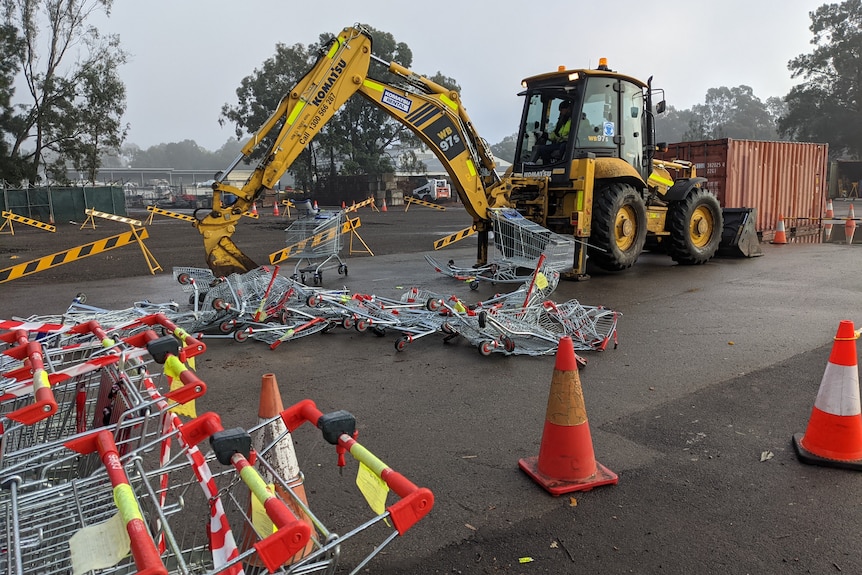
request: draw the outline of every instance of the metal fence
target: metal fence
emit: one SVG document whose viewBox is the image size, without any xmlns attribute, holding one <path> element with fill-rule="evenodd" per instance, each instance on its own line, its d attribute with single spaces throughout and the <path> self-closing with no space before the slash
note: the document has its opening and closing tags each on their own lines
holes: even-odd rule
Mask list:
<svg viewBox="0 0 862 575">
<path fill-rule="evenodd" d="M 22 189 L 0 188 L 0 205 L 2 209 L 22 216 L 47 223 L 72 220 L 81 221 L 86 218 L 85 209 L 91 209 L 122 216 L 127 215 L 124 193 L 122 187 L 110 186 L 101 187 L 45 187 Z"/>
</svg>

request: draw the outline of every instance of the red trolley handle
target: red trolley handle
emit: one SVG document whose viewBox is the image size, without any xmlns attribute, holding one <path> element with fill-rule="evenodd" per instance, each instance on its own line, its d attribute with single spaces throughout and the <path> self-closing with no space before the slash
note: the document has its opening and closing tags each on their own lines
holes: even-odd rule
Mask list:
<svg viewBox="0 0 862 575">
<path fill-rule="evenodd" d="M 189 448 L 209 437 L 220 463 L 233 465 L 253 495 L 263 506 L 267 515 L 276 527 L 277 531 L 254 544 L 254 548 L 270 572 L 274 572 L 299 552 L 305 548 L 311 536 L 311 529 L 309 525 L 295 516 L 283 501 L 277 497 L 242 452 L 247 452 L 251 457 L 251 440 L 249 434 L 241 428 L 226 430 L 222 427 L 220 417 L 215 412 L 208 412 L 182 425 L 180 432 Z"/>
<path fill-rule="evenodd" d="M 431 511 L 434 501 L 434 495 L 429 489 L 418 487 L 404 476 L 391 468 L 356 441 L 355 420 L 352 415 L 343 410 L 324 415 L 311 399 L 306 399 L 284 410 L 280 415 L 288 430 L 292 432 L 307 421 L 321 429 L 325 440 L 336 446 L 339 467 L 344 465 L 344 452 L 349 452 L 354 458 L 368 467 L 399 496 L 400 500 L 387 508 L 398 533 L 402 535 Z"/>
<path fill-rule="evenodd" d="M 6 415 L 8 419 L 27 425 L 31 425 L 56 413 L 58 406 L 52 390 L 48 374 L 44 369 L 43 352 L 41 344 L 37 342 L 27 342 L 25 347 L 30 365 L 30 370 L 32 374 L 34 403 L 18 409 Z"/>
<path fill-rule="evenodd" d="M 119 456 L 112 434 L 107 429 L 68 441 L 64 445 L 68 448 L 82 454 L 98 452 L 106 470 L 113 489 L 113 497 L 129 536 L 131 550 L 139 575 L 167 575 L 168 571 L 161 561 L 159 553 L 143 519 L 143 515 Z"/>
</svg>

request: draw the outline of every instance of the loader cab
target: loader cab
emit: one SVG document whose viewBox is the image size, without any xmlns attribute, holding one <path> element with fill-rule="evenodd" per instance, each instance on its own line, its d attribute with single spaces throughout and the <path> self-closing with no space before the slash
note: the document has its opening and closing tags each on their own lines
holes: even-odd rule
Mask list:
<svg viewBox="0 0 862 575">
<path fill-rule="evenodd" d="M 523 83 L 527 89 L 524 93 L 525 100 L 515 157 L 517 170 L 529 174 L 540 174 L 563 178 L 568 174 L 567 166 L 574 160 L 591 154 L 596 157 L 613 157 L 623 159 L 647 179 L 649 161 L 645 158 L 645 135 L 649 128 L 644 110 L 647 102 L 644 90 L 648 86 L 637 80 L 606 70 L 594 70 L 564 70 L 527 79 Z M 545 154 L 543 136 L 552 132 L 558 119 L 558 106 L 563 99 L 573 102 L 571 126 L 565 147 L 552 155 Z"/>
</svg>

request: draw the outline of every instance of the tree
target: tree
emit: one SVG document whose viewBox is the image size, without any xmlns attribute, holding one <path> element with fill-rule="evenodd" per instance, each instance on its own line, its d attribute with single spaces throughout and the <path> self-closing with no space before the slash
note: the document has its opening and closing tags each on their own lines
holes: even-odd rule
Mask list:
<svg viewBox="0 0 862 575">
<path fill-rule="evenodd" d="M 15 129 L 11 136 L 12 144 L 5 158 L 21 157 L 25 177 L 31 186 L 41 179 L 43 173 L 65 172 L 66 161 L 71 161 L 92 173 L 99 168 L 102 152 L 111 147 L 118 148 L 125 137 L 126 129 L 119 124 L 125 108 L 125 91 L 117 75 L 117 68 L 127 59 L 116 35 L 102 37 L 96 28 L 87 25 L 88 18 L 98 10 L 110 14 L 112 0 L 0 0 L 6 22 L 15 28 L 23 40 L 16 52 L 29 96 L 28 103 L 19 105 L 13 119 Z M 39 46 L 47 46 L 44 53 L 40 52 Z"/>
<path fill-rule="evenodd" d="M 12 99 L 14 92 L 13 82 L 20 69 L 20 63 L 17 55 L 23 48 L 23 41 L 19 36 L 15 27 L 7 23 L 0 26 L 0 185 L 3 181 L 18 182 L 23 178 L 23 168 L 21 160 L 18 154 L 12 154 L 9 140 L 17 131 L 13 112 Z"/>
<path fill-rule="evenodd" d="M 501 142 L 491 145 L 490 148 L 495 157 L 511 163 L 514 162 L 515 152 L 517 141 L 517 134 L 513 134 L 503 138 Z"/>
<path fill-rule="evenodd" d="M 792 88 L 785 98 L 787 112 L 778 123 L 782 133 L 799 140 L 829 143 L 830 156 L 862 160 L 862 0 L 847 0 L 839 4 L 825 4 L 810 13 L 813 51 L 799 56 L 787 63 L 793 78 L 803 78 L 804 82 Z"/>
<path fill-rule="evenodd" d="M 656 138 L 657 142 L 673 143 L 682 141 L 696 115 L 689 109 L 678 110 L 674 106 L 668 105 L 665 113 L 655 116 L 656 132 Z"/>
<path fill-rule="evenodd" d="M 708 89 L 704 104 L 699 104 L 692 107 L 689 128 L 683 136 L 683 141 L 729 138 L 759 140 L 774 140 L 777 136 L 775 121 L 765 104 L 755 96 L 751 87 L 743 85 L 733 88 L 722 87 Z"/>
</svg>

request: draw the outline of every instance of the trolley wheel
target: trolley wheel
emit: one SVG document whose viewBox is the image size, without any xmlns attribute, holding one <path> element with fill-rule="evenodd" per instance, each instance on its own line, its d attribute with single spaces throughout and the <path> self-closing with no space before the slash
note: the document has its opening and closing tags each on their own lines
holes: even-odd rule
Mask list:
<svg viewBox="0 0 862 575">
<path fill-rule="evenodd" d="M 479 329 L 485 329 L 487 325 L 487 312 L 483 310 L 478 313 L 477 317 Z"/>
<path fill-rule="evenodd" d="M 279 322 L 283 325 L 287 325 L 290 321 L 292 317 L 290 311 L 286 309 L 284 309 L 279 312 L 278 317 Z"/>
<path fill-rule="evenodd" d="M 495 348 L 494 343 L 491 341 L 486 340 L 481 342 L 478 347 L 480 354 L 484 356 L 488 356 L 492 353 Z"/>
<path fill-rule="evenodd" d="M 323 297 L 318 294 L 314 294 L 314 295 L 309 296 L 306 303 L 309 307 L 315 307 L 321 303 L 322 302 L 322 298 Z"/>
<path fill-rule="evenodd" d="M 75 297 L 75 301 L 78 303 L 83 304 L 87 301 L 87 297 L 85 293 L 83 292 L 79 292 Z"/>
<path fill-rule="evenodd" d="M 368 320 L 364 318 L 359 318 L 361 319 L 356 320 L 355 327 L 356 331 L 361 333 L 366 331 L 370 327 Z"/>
<path fill-rule="evenodd" d="M 317 286 L 321 285 L 322 281 L 322 274 L 318 272 L 314 274 L 313 278 L 313 282 L 315 286 Z"/>
<path fill-rule="evenodd" d="M 341 324 L 344 329 L 349 329 L 353 327 L 355 323 L 354 317 L 350 316 L 346 316 L 342 319 Z"/>
<path fill-rule="evenodd" d="M 479 281 L 477 280 L 473 280 L 468 283 L 470 290 L 475 291 L 478 289 L 479 285 Z"/>
<path fill-rule="evenodd" d="M 234 331 L 235 327 L 234 322 L 230 321 L 226 321 L 219 324 L 219 331 L 224 334 L 228 334 Z"/>
<path fill-rule="evenodd" d="M 439 299 L 434 298 L 430 298 L 426 301 L 425 308 L 429 311 L 436 311 L 440 309 L 441 303 Z"/>
<path fill-rule="evenodd" d="M 515 344 L 514 340 L 507 336 L 502 336 L 501 340 L 504 346 L 505 351 L 508 353 L 512 353 L 515 349 Z"/>
<path fill-rule="evenodd" d="M 338 324 L 336 322 L 328 321 L 327 324 L 321 331 L 322 334 L 327 334 L 331 332 Z"/>
<path fill-rule="evenodd" d="M 292 280 L 297 281 L 299 278 L 297 274 L 295 273 L 290 276 L 291 281 Z"/>
<path fill-rule="evenodd" d="M 177 279 L 180 284 L 185 285 L 189 285 L 191 282 L 191 278 L 189 274 L 185 273 L 182 273 L 178 275 Z"/>
<path fill-rule="evenodd" d="M 371 326 L 371 331 L 375 336 L 380 337 L 384 337 L 386 334 L 385 329 L 381 327 L 377 326 Z"/>
<path fill-rule="evenodd" d="M 399 352 L 404 351 L 404 350 L 410 342 L 409 338 L 406 336 L 402 336 L 395 340 L 395 349 Z"/>
<path fill-rule="evenodd" d="M 338 271 L 337 269 L 339 275 L 348 275 L 348 269 L 346 264 L 342 264 L 338 267 Z"/>
<path fill-rule="evenodd" d="M 443 333 L 449 335 L 457 335 L 457 331 L 449 322 L 446 322 L 442 323 L 440 328 Z"/>
<path fill-rule="evenodd" d="M 212 303 L 212 307 L 217 310 L 223 310 L 227 309 L 227 307 L 223 299 L 219 298 L 215 298 Z"/>
<path fill-rule="evenodd" d="M 305 274 L 301 274 L 300 277 L 300 282 L 305 285 L 306 283 L 306 279 Z"/>
<path fill-rule="evenodd" d="M 242 343 L 248 340 L 250 334 L 249 333 L 248 329 L 239 329 L 234 332 L 233 337 L 234 340 L 239 343 Z"/>
</svg>

